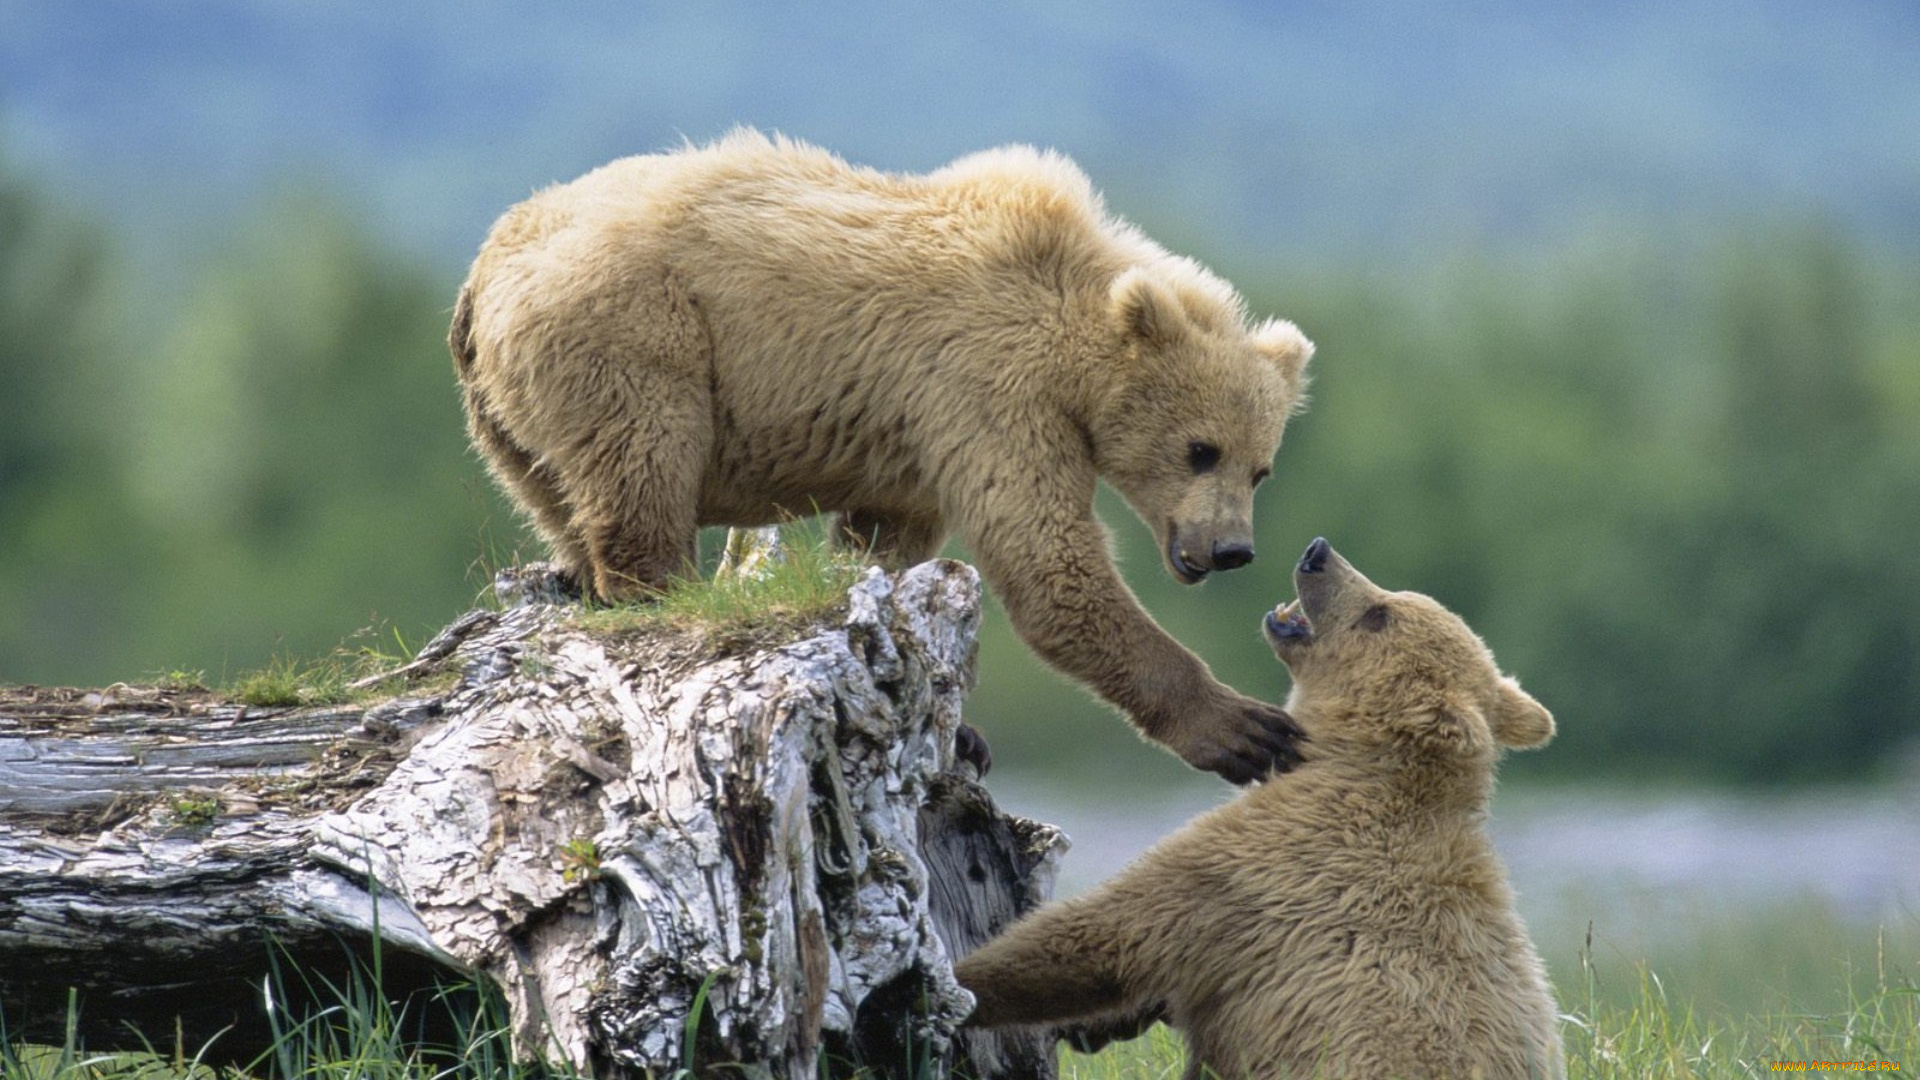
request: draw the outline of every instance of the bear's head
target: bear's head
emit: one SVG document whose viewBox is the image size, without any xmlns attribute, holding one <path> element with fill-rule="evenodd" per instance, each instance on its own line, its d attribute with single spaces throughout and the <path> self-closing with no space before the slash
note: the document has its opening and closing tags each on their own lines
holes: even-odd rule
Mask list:
<svg viewBox="0 0 1920 1080">
<path fill-rule="evenodd" d="M 1196 584 L 1214 570 L 1242 567 L 1254 557 L 1252 514 L 1254 489 L 1269 473 L 1287 421 L 1304 403 L 1305 368 L 1314 348 L 1293 324 L 1275 319 L 1249 327 L 1241 301 L 1226 283 L 1189 260 L 1169 255 L 1119 274 L 1107 296 L 1116 378 L 1089 430 L 1098 470 L 1153 530 L 1168 570 L 1182 583 Z"/>
<path fill-rule="evenodd" d="M 1460 618 L 1429 597 L 1414 592 L 1389 592 L 1373 584 L 1320 538 L 1310 543 L 1294 572 L 1298 599 L 1267 613 L 1263 627 L 1268 642 L 1294 678 L 1287 708 L 1314 741 L 1330 747 L 1401 748 L 1420 754 L 1476 761 L 1492 760 L 1499 747 L 1530 748 L 1544 744 L 1555 732 L 1553 716 L 1512 678 L 1501 674 L 1487 646 Z"/>
</svg>

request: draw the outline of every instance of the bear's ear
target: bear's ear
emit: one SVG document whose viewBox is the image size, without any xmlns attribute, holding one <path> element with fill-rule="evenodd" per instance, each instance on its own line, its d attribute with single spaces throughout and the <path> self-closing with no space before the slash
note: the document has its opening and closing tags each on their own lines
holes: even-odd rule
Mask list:
<svg viewBox="0 0 1920 1080">
<path fill-rule="evenodd" d="M 1279 319 L 1269 319 L 1254 328 L 1251 338 L 1256 349 L 1278 367 L 1296 394 L 1305 389 L 1305 370 L 1314 353 L 1314 345 L 1292 322 Z"/>
<path fill-rule="evenodd" d="M 1451 757 L 1469 757 L 1483 751 L 1487 740 L 1487 723 L 1479 710 L 1450 700 L 1403 715 L 1390 722 L 1390 728 L 1403 743 L 1409 744 L 1426 753 Z"/>
<path fill-rule="evenodd" d="M 1145 267 L 1132 267 L 1116 277 L 1109 291 L 1109 300 L 1117 322 L 1127 334 L 1151 345 L 1165 347 L 1183 338 L 1188 330 L 1186 317 L 1175 294 L 1153 277 Z"/>
<path fill-rule="evenodd" d="M 1522 749 L 1536 747 L 1548 741 L 1555 734 L 1555 723 L 1549 711 L 1520 687 L 1512 677 L 1502 676 L 1498 682 L 1490 718 L 1493 735 L 1506 746 Z"/>
</svg>

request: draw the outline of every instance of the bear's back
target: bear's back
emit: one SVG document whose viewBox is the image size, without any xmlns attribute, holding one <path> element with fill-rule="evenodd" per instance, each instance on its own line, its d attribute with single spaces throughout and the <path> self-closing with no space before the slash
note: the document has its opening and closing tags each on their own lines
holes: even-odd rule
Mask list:
<svg viewBox="0 0 1920 1080">
<path fill-rule="evenodd" d="M 968 328 L 1051 325 L 1067 305 L 1088 318 L 1105 316 L 1106 288 L 1125 268 L 1149 265 L 1203 327 L 1239 331 L 1245 304 L 1228 283 L 1192 260 L 1173 255 L 1108 210 L 1085 173 L 1063 154 L 1016 145 L 976 152 L 925 175 L 890 173 L 852 164 L 808 143 L 742 128 L 710 144 L 618 159 L 568 182 L 547 187 L 509 210 L 495 223 L 475 265 L 475 286 L 509 281 L 529 298 L 616 293 L 631 282 L 671 274 L 706 306 L 706 319 L 720 331 L 731 318 L 755 325 L 770 314 L 805 331 L 885 296 L 888 311 L 915 320 L 932 313 Z M 742 325 L 734 336 L 750 339 L 764 327 Z"/>
</svg>

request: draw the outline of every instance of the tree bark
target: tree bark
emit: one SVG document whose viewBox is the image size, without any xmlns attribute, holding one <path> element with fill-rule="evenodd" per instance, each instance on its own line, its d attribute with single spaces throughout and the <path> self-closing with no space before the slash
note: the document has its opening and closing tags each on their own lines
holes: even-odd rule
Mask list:
<svg viewBox="0 0 1920 1080">
<path fill-rule="evenodd" d="M 814 1078 L 822 1061 L 902 1072 L 919 1061 L 981 1077 L 1052 1077 L 1052 1036 L 954 1034 L 972 1002 L 952 978 L 950 961 L 1047 896 L 1065 839 L 1055 828 L 1001 815 L 953 748 L 970 683 L 981 594 L 971 568 L 943 560 L 891 576 L 874 569 L 850 591 L 844 618 L 802 631 L 763 629 L 717 635 L 659 629 L 589 630 L 540 574 L 523 574 L 500 591 L 522 605 L 463 617 L 406 672 L 459 671 L 452 688 L 362 706 L 250 709 L 195 692 L 119 687 L 90 693 L 20 688 L 0 696 L 0 1010 L 9 1037 L 58 1038 L 72 986 L 91 1049 L 129 1043 L 124 1021 L 193 1049 L 225 1027 L 216 1046 L 244 1059 L 271 1039 L 262 990 L 271 946 L 318 985 L 338 984 L 350 956 L 375 963 L 390 998 L 450 977 L 488 980 L 506 995 L 517 1046 L 617 1078 L 732 1062 L 750 1076 Z"/>
</svg>

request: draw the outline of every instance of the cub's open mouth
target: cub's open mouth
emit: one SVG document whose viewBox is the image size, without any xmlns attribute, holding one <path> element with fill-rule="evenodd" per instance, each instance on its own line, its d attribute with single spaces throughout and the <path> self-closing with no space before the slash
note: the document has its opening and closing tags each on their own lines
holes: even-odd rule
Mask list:
<svg viewBox="0 0 1920 1080">
<path fill-rule="evenodd" d="M 1312 628 L 1298 598 L 1268 612 L 1264 620 L 1264 628 L 1269 637 L 1276 641 L 1290 641 L 1311 638 Z"/>
</svg>

